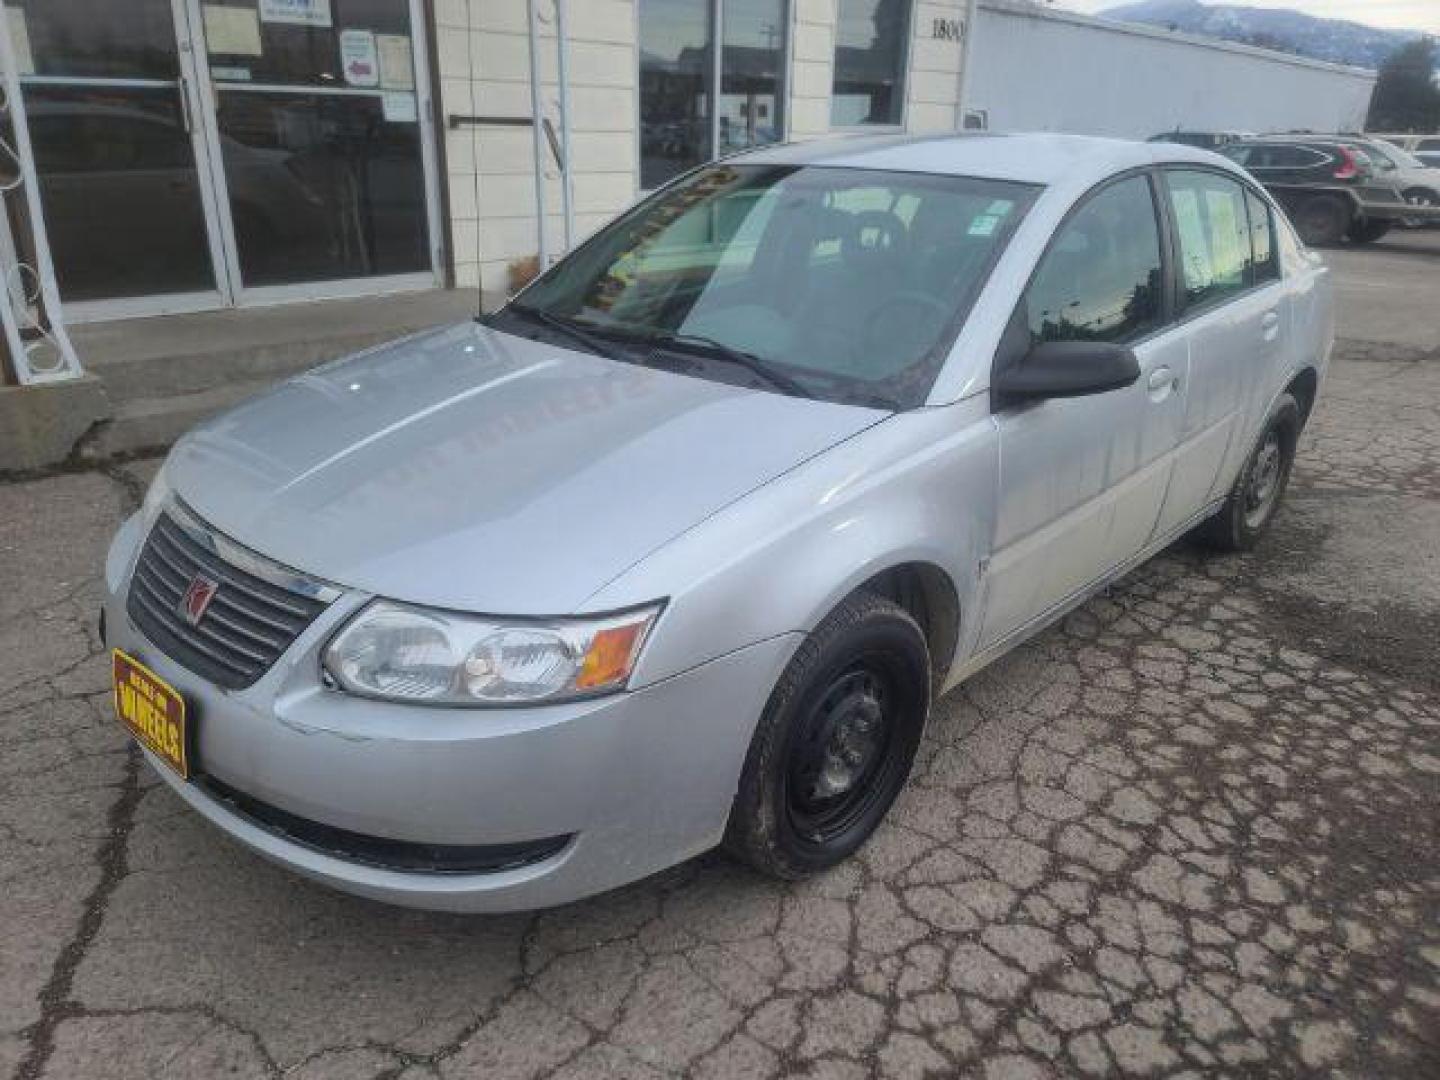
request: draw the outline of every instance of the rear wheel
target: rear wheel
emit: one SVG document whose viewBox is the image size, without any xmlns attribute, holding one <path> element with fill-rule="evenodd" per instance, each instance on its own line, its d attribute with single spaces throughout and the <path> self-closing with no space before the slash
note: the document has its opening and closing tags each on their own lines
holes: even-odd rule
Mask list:
<svg viewBox="0 0 1440 1080">
<path fill-rule="evenodd" d="M 1254 547 L 1271 523 L 1282 501 L 1292 469 L 1302 421 L 1299 405 L 1293 396 L 1286 394 L 1280 398 L 1262 434 L 1220 510 L 1195 529 L 1194 537 L 1212 548 L 1224 551 L 1245 551 Z"/>
<path fill-rule="evenodd" d="M 1349 240 L 1356 243 L 1371 243 L 1379 240 L 1391 231 L 1394 223 L 1387 220 L 1366 219 L 1351 226 L 1347 234 Z"/>
<path fill-rule="evenodd" d="M 793 880 L 827 869 L 851 855 L 872 834 L 904 786 L 922 734 L 929 705 L 930 664 L 924 635 L 912 616 L 890 600 L 861 592 L 840 605 L 806 640 L 781 676 L 752 739 L 727 829 L 725 846 L 732 854 L 771 876 Z"/>
<path fill-rule="evenodd" d="M 1305 243 L 1314 246 L 1332 245 L 1340 242 L 1350 227 L 1352 216 L 1352 207 L 1344 200 L 1334 195 L 1321 195 L 1306 199 L 1295 207 L 1293 218 L 1297 230 Z"/>
</svg>

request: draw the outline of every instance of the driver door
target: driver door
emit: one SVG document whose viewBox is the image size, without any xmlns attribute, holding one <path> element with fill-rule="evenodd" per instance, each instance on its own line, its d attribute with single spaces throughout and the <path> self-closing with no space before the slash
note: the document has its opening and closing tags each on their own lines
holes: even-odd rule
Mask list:
<svg viewBox="0 0 1440 1080">
<path fill-rule="evenodd" d="M 1019 305 L 996 364 L 1012 363 L 1041 342 L 1087 340 L 1130 345 L 1138 360 L 1141 375 L 1133 385 L 1105 393 L 1021 404 L 995 403 L 1000 449 L 998 502 L 979 643 L 981 650 L 994 646 L 1050 612 L 1144 548 L 1155 532 L 1181 430 L 1189 350 L 1182 330 L 1170 325 L 1166 250 L 1151 177 L 1133 173 L 1086 195 L 1056 232 Z"/>
</svg>

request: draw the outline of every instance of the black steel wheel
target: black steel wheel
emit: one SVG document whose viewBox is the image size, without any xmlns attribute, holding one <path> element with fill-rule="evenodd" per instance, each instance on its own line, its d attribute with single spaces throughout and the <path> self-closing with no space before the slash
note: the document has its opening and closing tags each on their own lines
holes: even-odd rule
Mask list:
<svg viewBox="0 0 1440 1080">
<path fill-rule="evenodd" d="M 1253 548 L 1274 519 L 1283 498 L 1294 462 L 1296 447 L 1302 424 L 1302 414 L 1294 397 L 1285 393 L 1278 401 L 1265 428 L 1235 482 L 1225 502 L 1217 513 L 1196 528 L 1195 537 L 1208 546 L 1222 551 L 1241 551 Z"/>
<path fill-rule="evenodd" d="M 854 853 L 871 835 L 905 785 L 929 708 L 930 664 L 923 631 L 905 610 L 884 597 L 861 593 L 847 600 L 808 637 L 782 676 L 757 727 L 741 777 L 725 840 L 728 851 L 768 874 L 790 880 L 824 870 Z"/>
<path fill-rule="evenodd" d="M 797 723 L 787 757 L 784 781 L 786 811 L 795 834 L 810 842 L 818 844 L 842 835 L 855 824 L 886 785 L 876 782 L 881 771 L 897 764 L 893 749 L 896 724 L 888 711 L 894 700 L 885 663 L 863 659 L 831 681 Z"/>
</svg>

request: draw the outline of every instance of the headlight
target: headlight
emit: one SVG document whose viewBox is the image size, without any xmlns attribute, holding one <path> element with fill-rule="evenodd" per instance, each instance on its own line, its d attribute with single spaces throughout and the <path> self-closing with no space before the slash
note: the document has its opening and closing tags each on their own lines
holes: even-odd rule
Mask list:
<svg viewBox="0 0 1440 1080">
<path fill-rule="evenodd" d="M 364 609 L 332 640 L 323 657 L 324 670 L 339 687 L 355 694 L 407 702 L 472 706 L 554 702 L 619 690 L 625 686 L 659 610 L 658 605 L 605 617 L 550 620 L 503 620 L 416 608 L 388 601 L 376 601 Z"/>
</svg>

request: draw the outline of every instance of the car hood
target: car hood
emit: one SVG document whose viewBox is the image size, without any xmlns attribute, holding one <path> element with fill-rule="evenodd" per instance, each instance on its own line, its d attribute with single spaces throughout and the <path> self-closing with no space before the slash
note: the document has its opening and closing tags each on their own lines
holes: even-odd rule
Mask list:
<svg viewBox="0 0 1440 1080">
<path fill-rule="evenodd" d="M 345 586 L 415 603 L 502 614 L 563 614 L 579 609 L 596 590 L 661 545 L 777 475 L 884 418 L 885 412 L 785 396 L 646 368 L 519 338 L 471 323 L 424 333 L 306 373 L 202 426 L 177 444 L 166 468 L 175 494 L 211 525 L 266 557 Z"/>
</svg>

